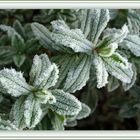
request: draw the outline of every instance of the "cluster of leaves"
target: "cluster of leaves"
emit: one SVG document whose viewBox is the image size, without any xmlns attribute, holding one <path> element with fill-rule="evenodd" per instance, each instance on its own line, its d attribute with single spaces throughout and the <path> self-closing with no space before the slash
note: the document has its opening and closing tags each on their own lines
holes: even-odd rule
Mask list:
<svg viewBox="0 0 140 140">
<path fill-rule="evenodd" d="M 0 102 L 1 106 L 0 111 L 0 130 L 7 130 L 63 130 L 68 127 L 72 127 L 76 126 L 78 121 L 89 116 L 92 118 L 99 106 L 98 102 L 109 97 L 109 99 L 101 106 L 106 106 L 109 108 L 117 109 L 118 114 L 118 118 L 137 118 L 137 125 L 139 128 L 139 111 L 140 107 L 139 96 L 139 76 L 140 36 L 140 21 L 139 10 L 123 10 L 93 9 L 72 9 L 68 10 L 64 9 L 59 9 L 57 10 L 51 9 L 45 10 L 21 10 L 20 12 L 17 10 L 7 10 L 6 14 L 1 10 L 0 13 L 3 18 L 5 23 L 1 23 L 0 28 L 1 32 L 0 47 Z M 12 12 L 15 20 L 6 22 L 6 16 L 10 17 Z M 29 13 L 29 16 L 23 14 L 22 17 L 19 13 Z M 124 19 L 119 23 L 117 19 L 122 19 L 121 15 Z M 28 17 L 32 18 L 28 21 Z M 108 94 L 106 98 L 104 98 L 106 94 Z"/>
</svg>

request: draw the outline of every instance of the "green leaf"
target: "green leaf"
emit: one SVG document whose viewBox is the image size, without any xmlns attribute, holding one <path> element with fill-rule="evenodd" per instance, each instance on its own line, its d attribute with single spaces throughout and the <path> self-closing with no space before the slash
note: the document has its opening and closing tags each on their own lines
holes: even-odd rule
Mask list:
<svg viewBox="0 0 140 140">
<path fill-rule="evenodd" d="M 57 56 L 54 61 L 56 62 L 59 67 L 59 75 L 61 75 L 58 80 L 57 84 L 56 85 L 57 88 L 60 88 L 67 92 L 73 93 L 78 90 L 80 90 L 84 85 L 85 87 L 87 80 L 88 82 L 90 70 L 91 64 L 91 57 L 87 55 L 83 54 L 78 54 L 80 55 L 74 54 L 76 55 L 65 55 Z"/>
<path fill-rule="evenodd" d="M 24 78 L 22 73 L 20 72 L 16 72 L 15 69 L 4 69 L 0 71 L 0 92 L 4 93 L 5 94 L 11 94 L 9 95 L 17 97 L 21 95 L 29 94 L 32 89 L 32 87 L 26 83 L 25 79 Z"/>
<path fill-rule="evenodd" d="M 34 128 L 40 121 L 42 113 L 42 112 L 39 101 L 36 99 L 35 98 L 33 94 L 30 94 L 27 98 L 25 102 L 24 109 L 25 110 L 24 113 L 25 121 L 26 125 L 30 128 Z"/>
<path fill-rule="evenodd" d="M 135 107 L 133 103 L 127 103 L 129 104 L 125 104 L 124 107 L 123 105 L 119 112 L 119 116 L 125 118 L 130 118 L 135 117 L 138 113 L 138 108 Z"/>
<path fill-rule="evenodd" d="M 25 54 L 33 54 L 37 52 L 41 47 L 37 39 L 32 38 L 32 39 L 26 41 L 25 47 L 23 48 L 25 48 L 24 51 Z"/>
<path fill-rule="evenodd" d="M 94 63 L 94 65 L 96 69 L 97 83 L 97 87 L 100 88 L 104 87 L 108 82 L 108 73 L 106 69 L 105 65 L 101 57 L 96 54 L 93 61 Z"/>
<path fill-rule="evenodd" d="M 131 87 L 132 89 L 132 87 L 135 83 L 137 78 L 137 74 L 136 67 L 133 65 L 132 64 L 133 76 L 130 83 L 123 83 L 123 87 L 125 91 L 128 91 Z"/>
<path fill-rule="evenodd" d="M 11 43 L 13 48 L 15 48 L 17 52 L 22 52 L 24 49 L 24 44 L 25 46 L 24 42 L 24 39 L 20 36 L 17 34 L 13 34 L 12 38 L 12 42 Z"/>
<path fill-rule="evenodd" d="M 53 95 L 54 95 L 56 99 L 56 103 L 49 105 L 51 107 L 49 108 L 61 115 L 69 115 L 74 116 L 72 115 L 77 115 L 81 109 L 81 104 L 76 97 L 68 93 L 66 93 L 61 90 L 53 90 L 51 91 Z"/>
<path fill-rule="evenodd" d="M 13 25 L 14 28 L 25 40 L 26 36 L 25 31 L 19 20 L 16 20 Z"/>
<path fill-rule="evenodd" d="M 81 29 L 87 38 L 92 41 L 94 46 L 96 45 L 101 34 L 107 25 L 107 22 L 108 24 L 110 18 L 109 14 L 109 10 L 107 9 L 86 9 L 88 10 L 83 10 L 81 14 L 80 12 Z"/>
<path fill-rule="evenodd" d="M 130 50 L 134 55 L 138 57 L 139 55 L 140 57 L 140 37 L 136 35 L 128 35 L 120 45 L 123 49 Z"/>
<path fill-rule="evenodd" d="M 31 24 L 32 30 L 33 32 L 36 37 L 44 47 L 49 49 L 52 50 L 56 50 L 53 48 L 54 42 L 52 40 L 50 31 L 45 27 L 42 25 L 38 23 L 33 23 Z"/>
<path fill-rule="evenodd" d="M 24 109 L 26 97 L 24 96 L 22 96 L 18 99 L 17 99 L 11 110 L 10 116 L 12 121 L 13 121 L 13 123 L 17 128 L 22 130 L 23 129 L 26 127 L 25 119 L 24 114 Z"/>
<path fill-rule="evenodd" d="M 91 111 L 92 114 L 95 110 L 98 104 L 98 99 L 99 101 L 98 97 L 99 93 L 98 95 L 98 91 L 96 87 L 93 83 L 94 82 L 90 82 L 89 84 L 88 82 L 88 89 L 82 93 L 81 100 L 82 103 L 84 103 L 90 107 Z"/>
<path fill-rule="evenodd" d="M 12 48 L 5 47 L 7 46 L 3 47 L 1 45 L 0 50 L 0 65 L 5 65 L 11 63 L 12 61 L 13 55 L 16 53 L 12 50 L 10 49 Z"/>
<path fill-rule="evenodd" d="M 91 112 L 91 110 L 86 104 L 82 103 L 82 109 L 81 110 L 76 117 L 76 119 L 80 120 L 81 119 L 85 118 L 89 116 Z"/>
<path fill-rule="evenodd" d="M 15 31 L 15 29 L 10 26 L 2 25 L 0 25 L 0 29 L 5 32 L 7 32 L 9 38 L 12 39 L 13 35 L 16 34 L 17 36 L 21 36 Z"/>
<path fill-rule="evenodd" d="M 36 54 L 33 60 L 33 64 L 30 72 L 30 83 L 37 88 L 44 89 L 44 88 L 47 89 L 50 87 L 54 86 L 56 83 L 58 78 L 58 74 L 59 72 L 57 66 L 53 63 L 51 63 L 47 55 L 45 54 L 43 54 L 39 56 L 37 55 Z"/>
<path fill-rule="evenodd" d="M 111 76 L 110 76 L 108 81 L 108 85 L 107 86 L 108 92 L 112 92 L 118 88 L 120 84 L 119 83 L 117 79 L 115 77 Z"/>
<path fill-rule="evenodd" d="M 13 58 L 15 64 L 19 69 L 24 62 L 26 58 L 26 56 L 24 55 L 15 55 Z"/>
<path fill-rule="evenodd" d="M 107 46 L 101 47 L 103 48 L 98 49 L 99 55 L 102 57 L 109 57 L 115 52 L 118 47 L 118 44 L 116 43 L 112 43 Z"/>
<path fill-rule="evenodd" d="M 93 46 L 91 42 L 87 40 L 80 29 L 71 29 L 66 25 L 64 21 L 60 20 L 56 20 L 58 21 L 53 21 L 52 24 L 53 30 L 52 34 L 52 38 L 58 46 L 59 45 L 64 45 L 66 47 L 70 48 L 75 52 L 83 52 L 89 54 L 93 53 L 92 52 L 92 48 Z"/>
</svg>

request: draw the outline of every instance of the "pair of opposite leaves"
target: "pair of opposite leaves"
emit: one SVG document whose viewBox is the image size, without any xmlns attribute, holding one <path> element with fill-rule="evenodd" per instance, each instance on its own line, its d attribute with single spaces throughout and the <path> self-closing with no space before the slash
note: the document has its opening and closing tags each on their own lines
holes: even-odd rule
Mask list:
<svg viewBox="0 0 140 140">
<path fill-rule="evenodd" d="M 30 74 L 30 79 L 29 84 L 26 82 L 21 72 L 17 72 L 13 69 L 4 69 L 0 71 L 0 89 L 1 93 L 6 94 L 10 94 L 10 95 L 15 97 L 19 97 L 16 101 L 11 110 L 10 117 L 10 119 L 13 123 L 18 129 L 22 129 L 28 127 L 28 128 L 32 128 L 36 126 L 47 112 L 43 112 L 42 109 L 42 104 L 45 104 L 45 110 L 50 109 L 59 114 L 62 115 L 76 116 L 79 115 L 79 117 L 78 118 L 86 117 L 90 113 L 90 109 L 84 104 L 82 104 L 74 96 L 61 90 L 54 88 L 52 88 L 56 83 L 58 79 L 58 74 L 59 72 L 57 66 L 53 63 L 51 63 L 47 55 L 45 54 L 39 55 L 41 56 L 35 55 L 35 56 L 33 60 L 33 64 L 29 76 Z M 81 111 L 86 108 L 87 113 L 83 114 Z M 80 116 L 80 111 L 82 114 L 82 116 Z"/>
</svg>

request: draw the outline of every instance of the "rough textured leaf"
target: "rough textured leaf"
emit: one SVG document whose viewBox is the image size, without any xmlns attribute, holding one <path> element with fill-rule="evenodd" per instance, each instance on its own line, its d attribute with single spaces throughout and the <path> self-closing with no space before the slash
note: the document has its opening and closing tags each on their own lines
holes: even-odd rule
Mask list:
<svg viewBox="0 0 140 140">
<path fill-rule="evenodd" d="M 74 54 L 76 55 L 68 55 L 60 56 L 56 57 L 54 61 L 55 61 L 60 68 L 59 71 L 60 71 L 59 75 L 61 75 L 58 80 L 57 84 L 56 85 L 57 88 L 61 88 L 65 91 L 74 93 L 76 90 L 80 90 L 86 83 L 89 78 L 89 75 L 91 63 L 91 57 L 83 54 L 78 54 L 80 55 Z"/>
<path fill-rule="evenodd" d="M 32 87 L 26 83 L 26 82 L 24 78 L 22 73 L 20 72 L 16 72 L 15 69 L 4 69 L 0 71 L 0 92 L 3 92 L 1 93 L 7 94 L 7 93 L 11 95 L 16 97 L 22 95 L 30 93 L 30 92 L 32 89 Z"/>
<path fill-rule="evenodd" d="M 11 113 L 11 117 L 10 115 L 12 122 L 13 120 L 14 125 L 19 129 L 22 129 L 26 127 L 26 125 L 24 115 L 24 108 L 26 97 L 22 96 L 18 99 L 17 99 L 15 103 L 12 108 Z"/>
<path fill-rule="evenodd" d="M 119 59 L 122 57 L 118 57 L 114 56 L 116 57 L 112 56 L 114 57 L 104 58 L 105 64 L 106 67 L 108 72 L 115 77 L 125 83 L 130 83 L 133 75 L 133 70 L 132 72 L 131 64 L 129 63 L 124 59 Z"/>
<path fill-rule="evenodd" d="M 56 103 L 55 103 L 51 105 L 50 106 L 51 109 L 61 115 L 77 115 L 81 109 L 81 104 L 76 98 L 76 97 L 68 93 L 66 93 L 61 90 L 53 90 L 51 91 L 53 95 L 54 95 L 56 99 Z"/>
<path fill-rule="evenodd" d="M 30 72 L 30 84 L 31 82 L 33 86 L 34 85 L 36 88 L 40 88 L 44 89 L 42 88 L 48 89 L 50 87 L 54 86 L 57 81 L 58 77 L 58 72 L 59 72 L 57 67 L 53 62 L 52 65 L 47 55 L 45 54 L 43 54 L 39 56 L 37 55 L 36 54 L 33 60 L 33 64 Z"/>
<path fill-rule="evenodd" d="M 116 42 L 117 43 L 121 43 L 122 42 L 125 37 L 126 39 L 126 37 L 128 34 L 129 33 L 128 28 L 125 24 L 122 28 L 123 29 L 109 28 L 104 31 L 103 40 L 105 42 L 107 43 L 105 44 L 110 44 Z"/>
<path fill-rule="evenodd" d="M 88 39 L 92 41 L 94 45 L 96 45 L 98 41 L 98 39 L 102 32 L 105 28 L 106 27 L 108 22 L 110 18 L 109 14 L 109 10 L 105 9 L 86 9 L 88 10 L 83 10 L 81 14 L 80 12 L 81 29 L 84 33 L 87 38 L 88 36 Z"/>
<path fill-rule="evenodd" d="M 96 55 L 93 61 L 94 61 L 94 64 L 96 69 L 97 83 L 97 87 L 100 88 L 104 87 L 108 82 L 108 73 L 106 69 L 105 65 L 101 57 Z"/>
<path fill-rule="evenodd" d="M 53 46 L 54 44 L 51 38 L 51 34 L 49 30 L 44 26 L 38 23 L 33 23 L 31 24 L 32 30 L 33 32 L 36 37 L 44 47 L 49 49 L 52 50 L 56 50 L 52 48 L 54 47 Z"/>
<path fill-rule="evenodd" d="M 121 44 L 120 44 L 122 48 L 130 50 L 135 56 L 140 56 L 140 37 L 136 35 L 128 35 Z"/>
<path fill-rule="evenodd" d="M 52 38 L 58 46 L 59 45 L 63 45 L 74 50 L 75 52 L 79 52 L 90 53 L 92 52 L 92 46 L 93 46 L 91 42 L 86 39 L 84 35 L 80 29 L 71 29 L 66 25 L 64 21 L 60 20 L 56 20 L 58 21 L 53 21 L 52 24 L 53 30 L 52 34 Z"/>
<path fill-rule="evenodd" d="M 27 98 L 25 102 L 24 108 L 25 110 L 24 112 L 25 122 L 28 127 L 31 128 L 35 127 L 39 122 L 41 118 L 42 112 L 40 105 L 41 104 L 37 101 L 39 100 L 36 100 L 33 94 L 30 94 Z"/>
</svg>

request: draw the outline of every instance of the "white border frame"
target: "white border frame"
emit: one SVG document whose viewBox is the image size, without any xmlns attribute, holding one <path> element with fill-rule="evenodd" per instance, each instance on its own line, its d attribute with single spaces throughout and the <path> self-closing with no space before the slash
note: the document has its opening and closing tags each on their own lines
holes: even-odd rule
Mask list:
<svg viewBox="0 0 140 140">
<path fill-rule="evenodd" d="M 133 139 L 140 139 L 140 132 L 138 131 L 85 131 L 81 130 L 81 131 L 0 131 L 0 139 L 26 139 L 62 139 L 60 140 L 65 139 L 81 139 L 79 140 L 87 139 L 85 140 L 92 139 L 97 139 L 95 140 L 102 139 L 110 140 L 113 139 L 128 139 L 126 140 Z M 0 9 L 49 9 L 53 8 L 55 9 L 62 8 L 60 9 L 81 8 L 110 8 L 114 9 L 116 8 L 125 9 L 130 9 L 134 8 L 136 9 L 140 9 L 140 2 L 136 1 L 110 1 L 93 1 L 95 2 L 87 1 L 80 1 L 82 2 L 76 1 L 66 1 L 68 2 L 60 1 L 46 1 L 48 2 L 42 1 L 38 1 L 40 2 L 34 1 L 0 1 Z"/>
</svg>

